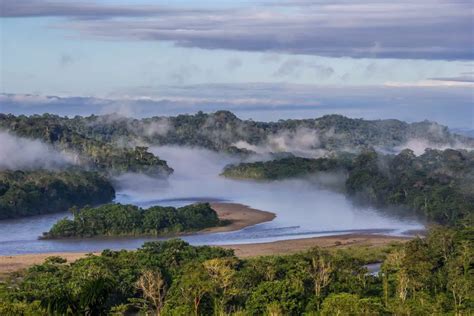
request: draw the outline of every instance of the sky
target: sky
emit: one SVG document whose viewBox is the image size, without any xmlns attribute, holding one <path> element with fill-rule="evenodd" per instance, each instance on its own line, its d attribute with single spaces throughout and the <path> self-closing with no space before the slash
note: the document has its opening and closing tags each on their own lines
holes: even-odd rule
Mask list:
<svg viewBox="0 0 474 316">
<path fill-rule="evenodd" d="M 178 1 L 123 0 L 79 1 L 0 0 L 0 37 L 1 44 L 0 67 L 0 107 L 1 112 L 34 113 L 48 110 L 64 114 L 82 114 L 118 111 L 128 115 L 142 116 L 203 110 L 210 111 L 220 108 L 241 112 L 243 116 L 261 119 L 277 119 L 281 117 L 302 117 L 333 113 L 373 119 L 393 117 L 410 121 L 427 119 L 436 120 L 454 127 L 474 129 L 474 4 L 472 0 L 422 0 L 418 1 L 352 0 L 274 0 L 238 1 L 234 0 Z"/>
</svg>

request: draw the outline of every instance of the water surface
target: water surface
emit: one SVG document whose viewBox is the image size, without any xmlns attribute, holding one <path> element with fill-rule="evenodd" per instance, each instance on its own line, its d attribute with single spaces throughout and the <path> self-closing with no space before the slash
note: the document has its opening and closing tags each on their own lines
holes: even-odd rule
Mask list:
<svg viewBox="0 0 474 316">
<path fill-rule="evenodd" d="M 249 227 L 239 231 L 181 237 L 194 245 L 217 244 L 255 243 L 289 239 L 344 234 L 356 232 L 381 233 L 399 235 L 411 230 L 423 229 L 423 225 L 414 218 L 404 217 L 393 212 L 355 205 L 341 193 L 320 187 L 320 181 L 292 180 L 269 182 L 238 181 L 223 178 L 218 175 L 225 165 L 235 161 L 233 158 L 203 150 L 166 147 L 152 149 L 156 154 L 169 162 L 176 172 L 167 180 L 154 179 L 141 175 L 124 175 L 115 180 L 118 187 L 116 202 L 129 203 L 144 207 L 155 205 L 173 206 L 177 207 L 199 201 L 227 201 L 245 204 L 257 209 L 274 212 L 277 216 L 273 221 Z M 136 249 L 146 241 L 158 240 L 156 238 L 102 238 L 71 240 L 38 240 L 38 236 L 47 231 L 58 219 L 71 215 L 67 213 L 60 213 L 0 222 L 0 255 L 51 252 L 93 252 L 105 249 Z M 322 179 L 327 182 L 338 179 Z"/>
</svg>

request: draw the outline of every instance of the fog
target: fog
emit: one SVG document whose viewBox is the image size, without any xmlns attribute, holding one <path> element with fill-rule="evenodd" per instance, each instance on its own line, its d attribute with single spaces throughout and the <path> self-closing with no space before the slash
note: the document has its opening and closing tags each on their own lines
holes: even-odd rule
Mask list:
<svg viewBox="0 0 474 316">
<path fill-rule="evenodd" d="M 70 164 L 74 163 L 74 156 L 71 154 L 67 154 L 56 150 L 52 147 L 38 140 L 32 140 L 15 136 L 7 132 L 0 131 L 0 170 L 4 169 L 15 170 L 19 169 L 26 170 L 36 169 L 40 168 L 45 169 L 55 169 Z"/>
<path fill-rule="evenodd" d="M 393 213 L 355 205 L 341 193 L 333 189 L 343 184 L 344 175 L 340 174 L 323 174 L 306 179 L 265 182 L 232 180 L 218 176 L 226 164 L 238 162 L 235 158 L 201 149 L 170 147 L 153 147 L 151 151 L 169 162 L 176 172 L 166 180 L 155 179 L 142 175 L 128 174 L 116 178 L 118 189 L 118 202 L 131 203 L 146 207 L 157 204 L 179 206 L 195 201 L 208 200 L 223 200 L 245 204 L 255 208 L 273 212 L 278 215 L 274 221 L 255 226 L 236 233 L 224 233 L 207 236 L 196 236 L 187 238 L 190 242 L 219 244 L 257 242 L 325 235 L 331 233 L 344 233 L 361 230 L 380 231 L 391 234 L 399 234 L 412 229 L 419 229 L 424 226 L 412 218 L 402 218 Z"/>
<path fill-rule="evenodd" d="M 415 155 L 419 156 L 423 154 L 427 148 L 440 150 L 453 149 L 459 149 L 474 150 L 474 148 L 470 147 L 470 146 L 457 141 L 452 144 L 446 144 L 442 145 L 436 144 L 426 139 L 420 138 L 413 138 L 408 141 L 400 146 L 394 147 L 394 152 L 399 152 L 405 149 L 409 149 L 413 151 Z"/>
<path fill-rule="evenodd" d="M 176 171 L 167 179 L 158 179 L 136 174 L 126 174 L 114 179 L 118 194 L 115 202 L 135 204 L 144 207 L 159 205 L 181 206 L 198 201 L 207 201 L 222 200 L 245 204 L 258 209 L 274 212 L 277 216 L 273 221 L 246 228 L 240 231 L 189 236 L 181 237 L 193 245 L 216 244 L 253 243 L 358 232 L 375 232 L 398 235 L 413 229 L 420 229 L 424 226 L 414 218 L 401 217 L 395 212 L 354 205 L 344 194 L 338 192 L 344 181 L 344 174 L 324 173 L 304 179 L 268 182 L 237 181 L 220 177 L 219 174 L 224 166 L 238 161 L 229 156 L 201 149 L 169 147 L 150 148 L 154 153 L 167 160 Z M 152 237 L 122 238 L 101 238 L 61 240 L 37 240 L 38 236 L 49 229 L 59 218 L 72 215 L 66 212 L 4 221 L 0 221 L 0 231 L 4 232 L 0 237 L 0 255 L 9 255 L 27 253 L 66 252 L 93 252 L 105 249 L 136 249 L 146 241 L 157 240 Z"/>
<path fill-rule="evenodd" d="M 269 135 L 263 144 L 255 145 L 250 144 L 244 141 L 239 141 L 233 144 L 234 146 L 238 148 L 250 150 L 259 154 L 265 154 L 283 152 L 289 152 L 302 157 L 320 157 L 327 153 L 325 150 L 320 149 L 320 138 L 319 131 L 307 128 L 299 128 L 293 131 L 289 130 L 284 130 L 276 134 Z"/>
</svg>

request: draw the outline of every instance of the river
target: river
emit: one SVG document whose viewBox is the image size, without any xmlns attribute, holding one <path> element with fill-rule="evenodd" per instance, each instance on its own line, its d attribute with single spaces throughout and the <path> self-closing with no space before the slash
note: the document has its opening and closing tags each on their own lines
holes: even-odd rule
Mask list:
<svg viewBox="0 0 474 316">
<path fill-rule="evenodd" d="M 222 178 L 218 175 L 226 164 L 235 162 L 235 158 L 199 149 L 168 147 L 160 147 L 151 149 L 175 169 L 175 173 L 166 180 L 154 179 L 141 175 L 127 174 L 116 179 L 117 191 L 116 202 L 129 203 L 144 207 L 155 205 L 181 206 L 197 201 L 226 201 L 240 203 L 259 209 L 276 213 L 275 220 L 232 232 L 187 236 L 181 238 L 195 245 L 204 245 L 269 242 L 279 240 L 343 234 L 355 232 L 374 232 L 395 235 L 401 235 L 411 230 L 417 230 L 425 227 L 417 219 L 400 215 L 394 212 L 356 205 L 343 194 L 333 190 L 325 189 L 328 185 L 337 184 L 338 179 L 337 175 L 328 175 L 324 177 L 307 180 L 291 180 L 268 182 L 240 181 Z M 156 240 L 158 238 L 100 238 L 73 240 L 39 240 L 38 236 L 47 231 L 58 219 L 71 215 L 66 212 L 19 219 L 0 221 L 0 255 L 54 252 L 94 252 L 106 249 L 136 249 L 146 241 Z"/>
</svg>

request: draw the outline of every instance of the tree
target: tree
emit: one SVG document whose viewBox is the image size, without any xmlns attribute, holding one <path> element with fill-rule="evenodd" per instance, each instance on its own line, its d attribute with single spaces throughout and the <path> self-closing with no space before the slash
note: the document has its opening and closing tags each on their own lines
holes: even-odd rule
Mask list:
<svg viewBox="0 0 474 316">
<path fill-rule="evenodd" d="M 447 286 L 453 297 L 454 301 L 454 310 L 456 315 L 462 315 L 464 309 L 468 302 L 472 304 L 474 301 L 474 275 L 470 269 L 472 268 L 474 254 L 472 245 L 469 245 L 468 242 L 464 242 L 459 248 L 459 254 L 448 262 L 448 281 Z"/>
<path fill-rule="evenodd" d="M 141 291 L 144 297 L 151 302 L 157 315 L 161 315 L 161 311 L 163 307 L 167 291 L 167 286 L 165 281 L 160 271 L 156 270 L 145 270 L 141 275 L 136 283 L 136 287 Z"/>
<path fill-rule="evenodd" d="M 237 289 L 232 285 L 234 285 L 236 270 L 235 272 L 234 267 L 238 261 L 234 258 L 216 258 L 209 260 L 205 261 L 203 264 L 214 284 L 217 304 L 216 309 L 220 311 L 225 313 L 225 309 L 226 301 L 230 300 L 232 297 L 238 293 Z"/>
<path fill-rule="evenodd" d="M 246 302 L 247 312 L 251 315 L 264 315 L 272 310 L 277 316 L 280 311 L 284 315 L 300 315 L 304 310 L 305 303 L 304 294 L 300 289 L 293 286 L 290 281 L 285 279 L 285 280 L 266 281 L 262 282 L 254 289 L 252 291 L 250 296 Z"/>
<path fill-rule="evenodd" d="M 322 304 L 321 315 L 326 316 L 348 316 L 371 315 L 379 315 L 383 312 L 383 308 L 379 301 L 375 300 L 364 299 L 360 299 L 357 295 L 353 294 L 345 293 L 341 293 L 337 294 L 332 294 L 327 297 Z"/>
<path fill-rule="evenodd" d="M 103 313 L 103 311 L 107 309 L 107 300 L 112 293 L 117 283 L 112 273 L 105 263 L 101 261 L 99 257 L 91 257 L 83 260 L 78 263 L 73 265 L 71 272 L 71 277 L 69 281 L 66 285 L 70 293 L 72 300 L 76 302 L 79 307 L 78 312 L 87 315 L 95 315 Z"/>
<path fill-rule="evenodd" d="M 311 253 L 310 261 L 310 265 L 308 269 L 308 272 L 312 279 L 313 283 L 314 293 L 316 295 L 318 311 L 321 298 L 322 290 L 329 285 L 331 279 L 331 275 L 333 268 L 327 254 L 323 253 L 320 249 L 316 248 Z"/>
<path fill-rule="evenodd" d="M 194 314 L 195 316 L 199 315 L 201 301 L 205 295 L 210 295 L 215 293 L 214 284 L 204 266 L 200 263 L 192 263 L 183 268 L 183 273 L 178 285 L 181 292 L 182 296 L 186 301 L 191 303 L 193 308 Z"/>
</svg>

